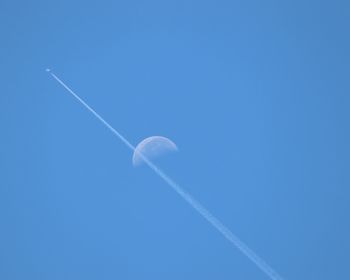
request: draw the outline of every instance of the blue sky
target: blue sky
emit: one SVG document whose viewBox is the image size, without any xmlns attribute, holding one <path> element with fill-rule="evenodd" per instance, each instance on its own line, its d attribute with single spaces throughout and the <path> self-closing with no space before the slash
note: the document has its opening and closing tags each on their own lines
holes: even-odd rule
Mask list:
<svg viewBox="0 0 350 280">
<path fill-rule="evenodd" d="M 349 78 L 349 4 L 345 1 L 98 1 L 4 1 L 0 3 L 1 58 L 0 124 L 2 129 L 0 156 L 0 280 L 111 279 L 269 279 L 230 244 L 147 167 L 133 168 L 130 151 L 53 80 L 44 70 L 49 67 L 106 119 L 135 145 L 147 136 L 158 135 L 169 137 L 178 145 L 179 152 L 156 162 L 164 171 L 202 203 L 286 279 L 349 279 L 348 260 L 350 227 L 349 124 L 350 115 Z"/>
</svg>

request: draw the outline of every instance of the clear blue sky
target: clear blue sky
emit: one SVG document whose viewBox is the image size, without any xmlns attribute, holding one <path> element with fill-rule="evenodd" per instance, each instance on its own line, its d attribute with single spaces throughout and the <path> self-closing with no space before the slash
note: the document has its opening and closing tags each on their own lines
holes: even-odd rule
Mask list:
<svg viewBox="0 0 350 280">
<path fill-rule="evenodd" d="M 349 122 L 350 118 L 349 51 L 350 4 L 346 1 L 178 1 L 30 1 L 2 0 L 0 4 L 1 51 L 0 56 L 0 126 L 0 280 L 73 280 L 148 279 L 187 280 L 236 279 L 263 280 L 268 278 L 232 246 L 147 167 L 133 168 L 130 151 L 59 86 L 45 71 L 48 66 L 134 144 L 151 135 L 164 135 L 178 144 L 179 152 L 158 162 L 162 169 L 208 208 L 287 280 L 349 279 L 350 221 Z"/>
</svg>

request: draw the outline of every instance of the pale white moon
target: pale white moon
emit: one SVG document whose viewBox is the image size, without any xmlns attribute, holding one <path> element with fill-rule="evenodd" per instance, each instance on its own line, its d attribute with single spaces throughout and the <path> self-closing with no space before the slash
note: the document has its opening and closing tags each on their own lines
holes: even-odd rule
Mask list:
<svg viewBox="0 0 350 280">
<path fill-rule="evenodd" d="M 132 160 L 134 166 L 137 166 L 144 162 L 143 161 L 142 156 L 143 156 L 150 160 L 168 153 L 173 152 L 178 150 L 176 144 L 169 139 L 165 137 L 161 136 L 153 136 L 145 139 L 138 144 L 135 149 Z"/>
</svg>

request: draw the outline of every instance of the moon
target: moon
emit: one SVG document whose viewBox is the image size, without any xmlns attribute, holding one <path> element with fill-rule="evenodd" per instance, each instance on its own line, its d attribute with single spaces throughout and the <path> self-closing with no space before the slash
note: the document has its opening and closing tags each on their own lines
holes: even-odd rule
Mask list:
<svg viewBox="0 0 350 280">
<path fill-rule="evenodd" d="M 136 147 L 133 154 L 132 162 L 134 166 L 138 166 L 142 164 L 144 162 L 141 156 L 145 157 L 150 160 L 161 156 L 168 153 L 177 151 L 178 149 L 175 143 L 173 142 L 169 139 L 165 137 L 161 136 L 151 136 L 141 141 Z"/>
</svg>

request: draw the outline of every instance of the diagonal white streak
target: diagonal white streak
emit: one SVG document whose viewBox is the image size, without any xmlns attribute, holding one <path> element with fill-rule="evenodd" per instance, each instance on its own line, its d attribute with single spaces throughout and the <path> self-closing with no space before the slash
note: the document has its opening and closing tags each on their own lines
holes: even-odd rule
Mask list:
<svg viewBox="0 0 350 280">
<path fill-rule="evenodd" d="M 168 176 L 141 153 L 138 154 L 144 162 L 161 178 L 191 206 L 231 243 L 238 249 L 259 268 L 272 280 L 283 280 L 283 278 L 275 271 L 261 258 L 253 251 L 232 232 L 200 203 L 196 200 L 176 183 Z M 49 70 L 47 70 L 54 79 L 59 83 L 73 96 L 88 110 L 125 144 L 130 149 L 135 152 L 135 147 L 124 137 L 106 121 L 71 89 L 60 79 L 53 73 Z"/>
</svg>

